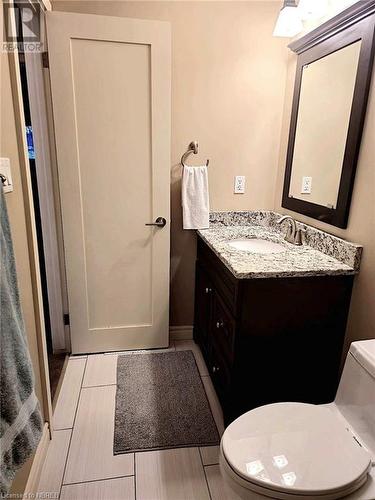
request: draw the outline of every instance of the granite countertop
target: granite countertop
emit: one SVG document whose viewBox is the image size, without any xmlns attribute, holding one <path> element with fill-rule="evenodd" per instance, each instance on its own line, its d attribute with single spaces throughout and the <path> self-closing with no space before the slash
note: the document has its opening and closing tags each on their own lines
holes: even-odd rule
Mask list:
<svg viewBox="0 0 375 500">
<path fill-rule="evenodd" d="M 301 246 L 297 246 L 284 241 L 285 229 L 275 224 L 280 215 L 273 212 L 257 212 L 228 212 L 214 213 L 210 215 L 210 228 L 198 231 L 199 235 L 220 259 L 236 278 L 242 279 L 251 278 L 300 277 L 334 275 L 350 275 L 358 273 L 362 247 L 333 236 L 306 225 L 298 225 L 306 230 L 306 242 Z M 227 244 L 231 239 L 255 238 L 273 241 L 283 245 L 286 251 L 279 253 L 260 254 L 234 249 Z"/>
</svg>

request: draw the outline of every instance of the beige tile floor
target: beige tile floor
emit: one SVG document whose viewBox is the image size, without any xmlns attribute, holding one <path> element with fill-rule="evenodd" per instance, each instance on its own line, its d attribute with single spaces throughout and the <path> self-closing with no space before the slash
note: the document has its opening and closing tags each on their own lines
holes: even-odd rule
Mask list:
<svg viewBox="0 0 375 500">
<path fill-rule="evenodd" d="M 55 430 L 50 445 L 39 483 L 39 493 L 48 493 L 50 498 L 59 498 L 65 500 L 118 500 L 235 500 L 233 494 L 228 492 L 222 480 L 218 464 L 219 458 L 219 447 L 187 448 L 145 452 L 113 456 L 113 442 L 117 352 L 70 358 L 55 410 L 54 415 Z M 174 341 L 168 350 L 182 350 L 191 349 L 194 354 L 219 432 L 224 430 L 222 412 L 200 350 L 193 341 Z"/>
</svg>

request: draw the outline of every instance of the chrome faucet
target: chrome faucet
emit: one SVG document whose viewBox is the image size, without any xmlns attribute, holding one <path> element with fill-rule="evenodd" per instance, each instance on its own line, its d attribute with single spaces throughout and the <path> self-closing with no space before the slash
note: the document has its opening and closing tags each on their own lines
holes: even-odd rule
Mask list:
<svg viewBox="0 0 375 500">
<path fill-rule="evenodd" d="M 288 221 L 288 228 L 284 239 L 288 242 L 295 245 L 300 246 L 302 245 L 302 232 L 305 233 L 305 229 L 298 229 L 296 223 L 296 221 L 290 216 L 287 215 L 278 220 L 278 224 L 282 224 L 284 221 Z"/>
</svg>

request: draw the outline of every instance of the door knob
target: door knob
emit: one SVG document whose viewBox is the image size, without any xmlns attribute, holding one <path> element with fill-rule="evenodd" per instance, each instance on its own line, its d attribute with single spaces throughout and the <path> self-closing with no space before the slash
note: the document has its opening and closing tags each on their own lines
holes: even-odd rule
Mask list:
<svg viewBox="0 0 375 500">
<path fill-rule="evenodd" d="M 158 217 L 155 221 L 154 223 L 147 223 L 144 225 L 148 226 L 152 226 L 163 227 L 166 225 L 166 219 L 162 217 Z"/>
</svg>

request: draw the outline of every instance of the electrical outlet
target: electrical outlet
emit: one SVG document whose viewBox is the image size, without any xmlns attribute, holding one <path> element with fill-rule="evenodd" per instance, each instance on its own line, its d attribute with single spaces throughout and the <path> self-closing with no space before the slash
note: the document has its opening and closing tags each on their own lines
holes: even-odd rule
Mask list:
<svg viewBox="0 0 375 500">
<path fill-rule="evenodd" d="M 235 176 L 234 187 L 234 193 L 237 194 L 241 194 L 245 193 L 245 184 L 246 180 L 245 176 Z"/>
<path fill-rule="evenodd" d="M 312 177 L 304 176 L 302 179 L 301 194 L 311 194 L 312 188 Z"/>
<path fill-rule="evenodd" d="M 4 194 L 5 193 L 12 192 L 13 190 L 13 186 L 11 172 L 10 159 L 8 158 L 0 158 L 0 173 L 4 175 L 6 179 L 3 185 Z"/>
</svg>

